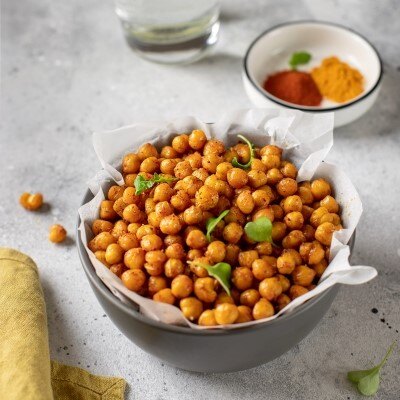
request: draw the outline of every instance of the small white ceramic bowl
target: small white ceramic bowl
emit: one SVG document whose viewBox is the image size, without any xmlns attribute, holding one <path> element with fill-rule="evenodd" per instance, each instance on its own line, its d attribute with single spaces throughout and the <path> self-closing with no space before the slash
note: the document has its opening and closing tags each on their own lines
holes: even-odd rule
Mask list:
<svg viewBox="0 0 400 400">
<path fill-rule="evenodd" d="M 381 85 L 381 80 L 383 72 L 382 61 L 376 49 L 362 36 L 347 28 L 327 22 L 305 21 L 287 23 L 276 26 L 264 32 L 252 42 L 244 58 L 243 83 L 250 100 L 258 107 L 267 108 L 273 107 L 297 109 L 304 111 L 317 112 L 335 112 L 335 127 L 345 125 L 357 119 L 369 110 L 377 98 Z M 335 103 L 324 99 L 322 104 L 316 107 L 302 106 L 284 101 L 274 96 L 263 89 L 263 83 L 267 76 L 276 72 L 289 69 L 288 62 L 293 52 L 306 51 L 312 55 L 312 60 L 306 65 L 297 69 L 307 71 L 321 64 L 322 59 L 331 56 L 336 56 L 341 60 L 358 69 L 364 76 L 364 91 L 357 98 L 345 103 Z"/>
</svg>

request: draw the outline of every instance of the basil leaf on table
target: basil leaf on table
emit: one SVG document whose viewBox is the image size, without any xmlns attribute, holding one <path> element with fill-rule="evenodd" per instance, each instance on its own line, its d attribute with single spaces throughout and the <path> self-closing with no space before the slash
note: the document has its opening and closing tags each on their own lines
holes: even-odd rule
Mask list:
<svg viewBox="0 0 400 400">
<path fill-rule="evenodd" d="M 229 210 L 225 210 L 217 217 L 213 218 L 209 218 L 206 223 L 206 227 L 207 231 L 206 236 L 209 242 L 211 241 L 211 234 L 212 232 L 220 221 L 229 213 Z"/>
<path fill-rule="evenodd" d="M 136 190 L 135 194 L 138 195 L 151 188 L 157 183 L 162 183 L 164 182 L 169 183 L 177 179 L 175 178 L 167 178 L 160 175 L 156 173 L 154 173 L 153 177 L 149 179 L 147 179 L 143 176 L 139 174 L 137 176 L 135 179 L 134 184 Z"/>
<path fill-rule="evenodd" d="M 272 243 L 272 222 L 267 217 L 263 216 L 252 222 L 249 222 L 246 224 L 244 229 L 247 236 L 252 240 L 259 242 L 267 242 Z"/>
<path fill-rule="evenodd" d="M 242 164 L 238 161 L 237 157 L 234 157 L 231 163 L 232 163 L 233 166 L 237 168 L 246 169 L 250 168 L 251 165 L 254 158 L 254 144 L 249 141 L 248 139 L 241 135 L 236 136 L 249 146 L 250 154 L 250 159 L 247 164 Z"/>
<path fill-rule="evenodd" d="M 380 364 L 370 369 L 364 370 L 360 370 L 352 371 L 348 372 L 347 376 L 348 380 L 356 384 L 359 392 L 363 395 L 367 396 L 371 396 L 377 393 L 379 388 L 380 380 L 380 372 L 394 348 L 396 342 L 393 342 Z"/>
<path fill-rule="evenodd" d="M 311 59 L 311 54 L 307 52 L 303 51 L 299 52 L 297 52 L 293 53 L 289 62 L 289 65 L 293 68 L 291 69 L 296 69 L 297 66 L 307 64 Z"/>
</svg>

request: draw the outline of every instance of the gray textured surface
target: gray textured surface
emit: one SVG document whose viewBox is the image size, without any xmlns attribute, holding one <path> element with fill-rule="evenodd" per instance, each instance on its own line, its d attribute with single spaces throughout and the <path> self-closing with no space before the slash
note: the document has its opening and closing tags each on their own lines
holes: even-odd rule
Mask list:
<svg viewBox="0 0 400 400">
<path fill-rule="evenodd" d="M 358 399 L 358 395 L 345 378 L 345 372 L 378 360 L 392 341 L 399 337 L 400 247 L 399 224 L 400 168 L 400 10 L 398 1 L 258 1 L 225 1 L 221 39 L 213 56 L 188 67 L 164 67 L 147 63 L 132 53 L 124 43 L 111 3 L 92 0 L 59 2 L 44 0 L 38 2 L 4 0 L 2 7 L 2 107 L 0 168 L 3 177 L 0 182 L 0 245 L 13 246 L 31 255 L 39 265 L 47 303 L 52 357 L 63 362 L 84 367 L 95 373 L 124 376 L 129 383 L 128 399 L 327 399 Z M 172 368 L 144 353 L 121 335 L 104 314 L 90 290 L 83 273 L 74 244 L 74 227 L 77 209 L 85 187 L 85 182 L 100 167 L 91 146 L 90 132 L 96 129 L 114 128 L 136 120 L 192 114 L 211 122 L 220 111 L 250 106 L 241 84 L 241 56 L 249 42 L 262 30 L 282 21 L 315 18 L 343 23 L 366 35 L 382 53 L 386 72 L 377 105 L 362 119 L 335 132 L 335 144 L 329 158 L 346 168 L 362 197 L 365 211 L 359 226 L 354 258 L 355 263 L 373 265 L 379 269 L 380 276 L 368 285 L 343 288 L 327 316 L 305 341 L 290 352 L 271 363 L 249 371 L 224 375 L 209 375 L 189 373 Z M 384 370 L 382 387 L 376 399 L 396 399 L 400 391 L 399 347 Z M 18 196 L 25 190 L 43 192 L 51 207 L 38 213 L 28 213 L 18 206 Z M 63 223 L 72 238 L 66 245 L 54 246 L 47 241 L 47 227 L 55 221 Z M 371 312 L 373 306 L 379 310 L 378 315 Z"/>
</svg>

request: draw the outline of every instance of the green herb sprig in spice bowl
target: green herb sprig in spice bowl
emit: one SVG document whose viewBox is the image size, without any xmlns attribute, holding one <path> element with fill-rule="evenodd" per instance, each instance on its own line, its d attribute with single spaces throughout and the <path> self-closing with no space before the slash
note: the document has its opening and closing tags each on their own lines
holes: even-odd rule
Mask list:
<svg viewBox="0 0 400 400">
<path fill-rule="evenodd" d="M 296 66 L 307 64 L 311 59 L 312 58 L 311 54 L 305 51 L 299 51 L 301 52 L 297 52 L 293 53 L 290 59 L 289 64 L 291 67 L 291 68 L 295 70 L 298 67 Z"/>
</svg>

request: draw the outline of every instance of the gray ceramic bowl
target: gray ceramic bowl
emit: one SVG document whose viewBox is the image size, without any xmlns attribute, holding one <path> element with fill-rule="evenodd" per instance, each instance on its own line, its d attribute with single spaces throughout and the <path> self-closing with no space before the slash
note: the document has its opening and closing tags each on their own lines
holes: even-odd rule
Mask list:
<svg viewBox="0 0 400 400">
<path fill-rule="evenodd" d="M 96 274 L 77 231 L 78 250 L 80 258 L 91 287 L 105 312 L 122 333 L 143 350 L 174 366 L 186 370 L 200 372 L 230 372 L 248 369 L 268 362 L 280 356 L 297 344 L 312 331 L 328 310 L 339 290 L 338 284 L 299 307 L 295 312 L 282 316 L 271 322 L 250 327 L 226 331 L 222 330 L 195 330 L 184 327 L 173 326 L 158 322 L 141 315 L 133 306 L 128 306 L 117 299 L 102 282 Z M 91 200 L 93 196 L 88 190 L 83 200 L 82 204 Z M 353 247 L 354 241 L 354 236 L 349 246 Z M 78 226 L 81 221 L 78 217 Z"/>
</svg>

